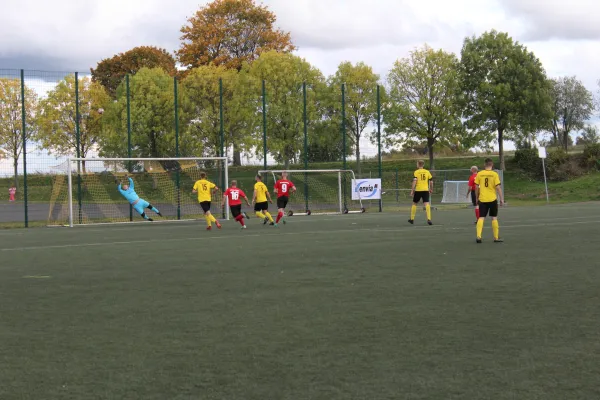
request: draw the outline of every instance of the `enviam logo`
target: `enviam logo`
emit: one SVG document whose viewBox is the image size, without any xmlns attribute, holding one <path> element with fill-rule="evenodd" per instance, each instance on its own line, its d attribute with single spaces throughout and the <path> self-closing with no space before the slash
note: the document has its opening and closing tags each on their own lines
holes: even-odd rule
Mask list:
<svg viewBox="0 0 600 400">
<path fill-rule="evenodd" d="M 373 184 L 370 184 L 370 182 L 366 180 L 365 180 L 358 182 L 355 187 L 355 192 L 360 194 L 360 198 L 370 198 L 376 195 L 379 188 L 377 183 Z"/>
</svg>

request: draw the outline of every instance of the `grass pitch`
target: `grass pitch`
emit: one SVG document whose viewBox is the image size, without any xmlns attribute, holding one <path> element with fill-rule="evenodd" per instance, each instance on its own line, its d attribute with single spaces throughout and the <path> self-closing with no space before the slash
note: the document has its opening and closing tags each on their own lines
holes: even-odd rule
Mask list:
<svg viewBox="0 0 600 400">
<path fill-rule="evenodd" d="M 289 218 L 286 227 L 266 227 L 254 217 L 243 232 L 232 220 L 220 231 L 205 232 L 205 223 L 145 223 L 126 225 L 0 231 L 0 317 L 0 399 L 496 399 L 600 399 L 600 271 L 598 260 L 600 208 L 598 203 L 574 205 L 501 209 L 500 226 L 504 244 L 492 244 L 490 220 L 484 228 L 484 244 L 476 245 L 473 210 L 434 211 L 434 226 L 426 226 L 423 212 L 419 209 L 415 226 L 408 225 L 406 214 L 393 213 Z"/>
</svg>

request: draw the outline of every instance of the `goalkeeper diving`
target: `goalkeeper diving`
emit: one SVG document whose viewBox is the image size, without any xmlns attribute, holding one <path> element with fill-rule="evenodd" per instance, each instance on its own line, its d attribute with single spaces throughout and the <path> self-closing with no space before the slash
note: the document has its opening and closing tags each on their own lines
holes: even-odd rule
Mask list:
<svg viewBox="0 0 600 400">
<path fill-rule="evenodd" d="M 153 212 L 162 217 L 162 215 L 159 210 L 154 207 L 148 202 L 138 196 L 134 189 L 134 184 L 133 179 L 125 175 L 129 183 L 121 184 L 118 179 L 115 179 L 115 183 L 119 183 L 117 190 L 118 189 L 120 193 L 143 218 L 148 221 L 153 221 L 153 219 L 147 216 L 145 212 L 146 208 L 153 211 Z"/>
</svg>

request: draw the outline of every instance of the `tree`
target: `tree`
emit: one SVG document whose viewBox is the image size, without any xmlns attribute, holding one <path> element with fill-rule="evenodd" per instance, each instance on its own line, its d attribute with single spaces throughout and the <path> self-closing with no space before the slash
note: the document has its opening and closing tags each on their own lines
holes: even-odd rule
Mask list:
<svg viewBox="0 0 600 400">
<path fill-rule="evenodd" d="M 145 157 L 172 157 L 175 153 L 174 102 L 173 78 L 160 68 L 143 68 L 130 78 L 130 100 L 132 157 L 138 158 Z M 116 101 L 109 106 L 105 114 L 105 134 L 101 142 L 101 155 L 109 157 L 127 157 L 128 152 L 127 117 L 127 101 L 126 84 L 124 80 L 117 89 Z"/>
<path fill-rule="evenodd" d="M 302 83 L 307 82 L 307 117 L 310 131 L 323 120 L 323 102 L 318 100 L 318 94 L 326 91 L 325 79 L 320 71 L 301 58 L 293 55 L 271 51 L 261 55 L 250 67 L 249 73 L 260 81 L 266 79 L 267 101 L 267 126 L 269 150 L 277 162 L 282 162 L 287 169 L 291 161 L 296 160 L 303 148 L 303 102 Z"/>
<path fill-rule="evenodd" d="M 267 7 L 256 5 L 254 0 L 215 0 L 199 10 L 194 16 L 188 19 L 188 24 L 182 27 L 181 45 L 177 53 L 179 62 L 186 67 L 191 68 L 209 64 L 222 65 L 227 68 L 241 70 L 243 62 L 251 62 L 267 51 L 292 52 L 295 48 L 291 41 L 290 34 L 274 28 L 276 17 Z"/>
<path fill-rule="evenodd" d="M 47 98 L 41 101 L 38 119 L 39 130 L 36 137 L 49 152 L 61 155 L 73 155 L 79 151 L 79 157 L 86 157 L 89 151 L 96 146 L 102 135 L 101 116 L 102 110 L 106 108 L 110 101 L 109 96 L 100 84 L 92 81 L 87 77 L 79 78 L 78 86 L 79 94 L 79 125 L 80 129 L 79 142 L 79 148 L 77 148 L 77 133 L 75 75 L 70 75 L 58 83 L 54 90 L 48 93 Z"/>
<path fill-rule="evenodd" d="M 583 129 L 581 136 L 578 137 L 576 143 L 578 145 L 590 145 L 600 143 L 600 135 L 596 126 L 586 125 Z"/>
<path fill-rule="evenodd" d="M 566 151 L 569 143 L 568 139 L 571 131 L 583 129 L 587 120 L 591 117 L 594 107 L 592 94 L 583 84 L 583 83 L 574 77 L 563 77 L 551 80 L 552 113 L 550 130 L 556 143 L 561 144 Z"/>
<path fill-rule="evenodd" d="M 178 60 L 183 65 L 189 68 L 212 64 L 240 71 L 244 63 L 251 63 L 266 51 L 290 52 L 295 49 L 291 41 L 290 34 L 274 28 L 276 15 L 263 6 L 256 5 L 254 0 L 215 0 L 199 10 L 194 16 L 188 19 L 188 24 L 182 27 L 181 45 L 177 53 Z M 233 142 L 234 151 L 233 165 L 241 165 L 241 155 L 237 143 Z"/>
<path fill-rule="evenodd" d="M 104 59 L 98 63 L 96 69 L 91 69 L 92 78 L 94 82 L 99 82 L 108 92 L 114 98 L 117 88 L 127 74 L 135 75 L 141 68 L 162 68 L 165 72 L 171 76 L 175 76 L 177 71 L 174 57 L 164 49 L 151 46 L 140 46 L 132 49 L 124 53 L 120 53 L 110 58 Z"/>
<path fill-rule="evenodd" d="M 523 46 L 513 40 L 506 34 L 493 30 L 480 36 L 466 38 L 461 51 L 461 84 L 466 97 L 464 116 L 467 120 L 467 126 L 473 129 L 480 129 L 490 132 L 497 132 L 497 139 L 499 148 L 500 168 L 505 169 L 504 154 L 505 131 L 518 132 L 535 132 L 547 123 L 550 110 L 548 83 L 544 70 L 539 60 Z"/>
<path fill-rule="evenodd" d="M 386 127 L 386 135 L 390 136 L 410 147 L 422 142 L 426 143 L 429 160 L 429 167 L 434 169 L 434 149 L 435 145 L 451 146 L 459 139 L 463 131 L 459 103 L 460 92 L 458 60 L 454 55 L 441 50 L 435 51 L 426 45 L 422 48 L 412 51 L 409 57 L 396 61 L 388 76 L 389 94 L 389 106 L 383 111 L 383 116 Z"/>
<path fill-rule="evenodd" d="M 373 72 L 372 68 L 364 63 L 360 62 L 353 66 L 351 62 L 342 62 L 339 66 L 334 76 L 329 79 L 329 84 L 332 89 L 339 93 L 342 84 L 345 83 L 345 109 L 347 133 L 350 140 L 350 144 L 354 150 L 357 162 L 357 170 L 359 175 L 361 174 L 360 153 L 360 139 L 368 125 L 375 121 L 377 116 L 377 104 L 376 93 L 379 76 Z M 334 103 L 337 110 L 341 110 L 341 101 L 337 97 Z"/>
<path fill-rule="evenodd" d="M 18 164 L 23 148 L 22 112 L 21 89 L 21 82 L 17 79 L 0 78 L 0 160 L 3 156 L 9 156 L 13 159 L 14 177 L 14 184 L 18 189 Z M 25 86 L 25 102 L 26 140 L 33 138 L 36 132 L 37 126 L 35 123 L 35 112 L 37 105 L 37 94 L 31 89 Z"/>
<path fill-rule="evenodd" d="M 246 71 L 239 72 L 220 66 L 211 65 L 195 68 L 186 76 L 181 85 L 183 94 L 182 109 L 186 123 L 185 133 L 186 137 L 194 138 L 198 149 L 205 155 L 218 155 L 220 151 L 220 125 L 219 78 L 223 81 L 223 108 L 224 148 L 228 149 L 234 142 L 240 151 L 249 152 L 251 148 L 257 145 L 258 119 L 260 96 L 259 86 Z"/>
</svg>

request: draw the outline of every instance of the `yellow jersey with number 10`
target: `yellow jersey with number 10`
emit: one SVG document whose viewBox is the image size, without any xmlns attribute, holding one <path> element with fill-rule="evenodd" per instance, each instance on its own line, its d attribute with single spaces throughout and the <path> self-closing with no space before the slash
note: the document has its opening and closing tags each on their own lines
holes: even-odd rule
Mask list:
<svg viewBox="0 0 600 400">
<path fill-rule="evenodd" d="M 262 182 L 258 182 L 254 185 L 254 189 L 256 193 L 256 203 L 260 203 L 265 202 L 267 201 L 267 197 L 266 194 L 268 190 L 267 186 Z"/>
<path fill-rule="evenodd" d="M 197 180 L 194 185 L 193 190 L 197 191 L 198 197 L 199 202 L 209 201 L 210 203 L 212 196 L 212 189 L 216 187 L 215 184 L 205 179 Z"/>
<path fill-rule="evenodd" d="M 415 189 L 416 192 L 423 191 L 429 191 L 429 181 L 433 179 L 431 174 L 427 169 L 419 168 L 414 173 L 414 180 L 416 180 L 416 184 Z"/>
<path fill-rule="evenodd" d="M 501 185 L 500 179 L 498 174 L 494 171 L 490 170 L 483 170 L 478 173 L 475 179 L 475 183 L 479 188 L 479 201 L 484 203 L 488 202 L 492 202 L 497 200 L 497 194 L 496 190 L 497 186 Z"/>
</svg>

